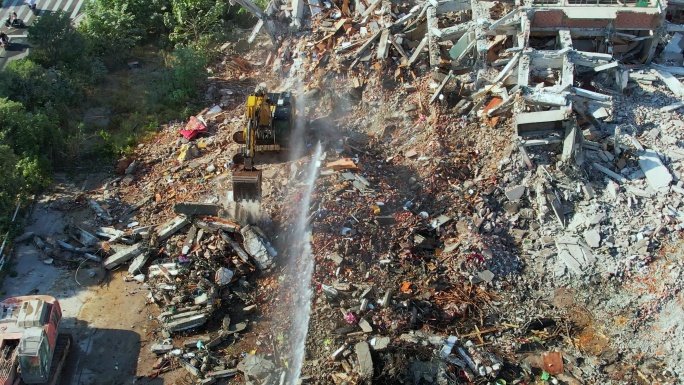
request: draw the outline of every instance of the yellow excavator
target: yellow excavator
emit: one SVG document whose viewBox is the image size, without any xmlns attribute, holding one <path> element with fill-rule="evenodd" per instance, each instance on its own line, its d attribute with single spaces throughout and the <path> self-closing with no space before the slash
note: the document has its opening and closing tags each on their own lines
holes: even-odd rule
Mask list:
<svg viewBox="0 0 684 385">
<path fill-rule="evenodd" d="M 233 134 L 233 140 L 237 143 L 242 145 L 239 151 L 233 158 L 234 167 L 232 176 L 233 188 L 233 197 L 235 201 L 244 200 L 257 200 L 261 198 L 262 192 L 262 171 L 256 168 L 255 159 L 256 152 L 278 152 L 288 148 L 291 131 L 294 126 L 294 97 L 291 92 L 269 93 L 265 91 L 265 84 L 260 84 L 252 95 L 248 96 L 245 115 L 246 124 L 244 129 Z"/>
</svg>

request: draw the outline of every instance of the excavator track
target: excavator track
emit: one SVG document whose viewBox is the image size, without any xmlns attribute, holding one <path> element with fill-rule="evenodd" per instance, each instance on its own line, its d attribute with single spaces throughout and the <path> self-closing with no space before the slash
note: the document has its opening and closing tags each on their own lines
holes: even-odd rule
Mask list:
<svg viewBox="0 0 684 385">
<path fill-rule="evenodd" d="M 262 193 L 261 189 L 262 177 L 262 171 L 260 170 L 249 171 L 245 170 L 235 170 L 232 177 L 233 187 L 233 198 L 235 201 L 244 200 L 260 200 Z"/>
<path fill-rule="evenodd" d="M 72 335 L 69 333 L 59 333 L 57 337 L 55 349 L 54 350 L 48 384 L 51 385 L 60 385 L 60 376 L 68 356 L 73 339 Z"/>
</svg>

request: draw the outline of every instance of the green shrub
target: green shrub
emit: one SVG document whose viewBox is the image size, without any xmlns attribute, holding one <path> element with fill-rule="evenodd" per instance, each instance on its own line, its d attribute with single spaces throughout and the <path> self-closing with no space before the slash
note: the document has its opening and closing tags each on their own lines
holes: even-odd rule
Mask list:
<svg viewBox="0 0 684 385">
<path fill-rule="evenodd" d="M 206 54 L 198 49 L 191 47 L 178 47 L 172 54 L 168 56 L 165 70 L 158 73 L 158 79 L 154 97 L 157 101 L 179 107 L 196 95 L 200 85 L 203 84 L 207 77 L 206 67 L 208 63 L 208 59 Z"/>
<path fill-rule="evenodd" d="M 171 12 L 164 14 L 164 22 L 166 26 L 170 31 L 169 38 L 171 42 L 177 45 L 183 45 L 194 44 L 204 49 L 208 48 L 211 44 L 216 42 L 221 35 L 225 22 L 225 17 L 228 9 L 226 1 L 203 0 L 170 0 Z"/>
</svg>

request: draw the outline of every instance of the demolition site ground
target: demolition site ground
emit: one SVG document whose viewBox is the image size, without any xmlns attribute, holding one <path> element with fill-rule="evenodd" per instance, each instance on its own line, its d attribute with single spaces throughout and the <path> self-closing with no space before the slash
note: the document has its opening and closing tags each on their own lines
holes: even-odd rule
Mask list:
<svg viewBox="0 0 684 385">
<path fill-rule="evenodd" d="M 360 0 L 308 3 L 272 0 L 251 37 L 225 47 L 224 59 L 210 68 L 212 76 L 205 93 L 206 109 L 186 121 L 169 122 L 108 174 L 61 181 L 34 206 L 24 235 L 16 239 L 11 261 L 16 274 L 5 277 L 3 296 L 38 293 L 56 296 L 64 307 L 64 329 L 74 334 L 76 345 L 63 384 L 293 384 L 676 384 L 684 379 L 683 239 L 684 219 L 684 132 L 680 114 L 684 106 L 681 4 L 674 2 L 497 2 L 447 0 L 411 3 Z M 293 91 L 298 100 L 294 150 L 282 155 L 256 155 L 264 177 L 261 202 L 233 202 L 230 161 L 239 148 L 231 137 L 244 126 L 244 102 L 263 81 L 273 91 Z M 313 257 L 310 303 L 296 290 L 294 265 Z M 300 373 L 293 335 L 298 328 L 308 329 Z M 311 233 L 305 240 L 294 235 L 300 218 Z M 303 207 L 308 180 L 315 180 L 309 206 Z M 292 321 L 310 308 L 308 326 Z M 295 247 L 303 241 L 311 245 L 311 256 Z M 324 147 L 320 159 L 311 159 L 318 142 Z"/>
</svg>

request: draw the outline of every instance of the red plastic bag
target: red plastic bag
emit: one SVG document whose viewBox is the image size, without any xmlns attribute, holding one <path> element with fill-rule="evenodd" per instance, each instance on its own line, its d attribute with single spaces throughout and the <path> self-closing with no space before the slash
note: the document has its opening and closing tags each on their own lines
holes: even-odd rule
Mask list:
<svg viewBox="0 0 684 385">
<path fill-rule="evenodd" d="M 189 120 L 184 129 L 179 130 L 180 134 L 189 140 L 193 139 L 195 137 L 200 133 L 208 131 L 205 124 L 195 116 L 191 116 Z"/>
</svg>

